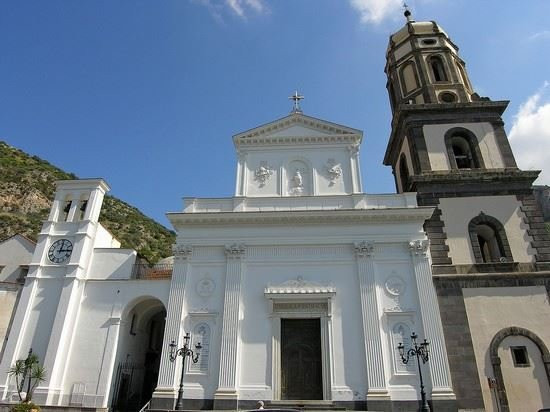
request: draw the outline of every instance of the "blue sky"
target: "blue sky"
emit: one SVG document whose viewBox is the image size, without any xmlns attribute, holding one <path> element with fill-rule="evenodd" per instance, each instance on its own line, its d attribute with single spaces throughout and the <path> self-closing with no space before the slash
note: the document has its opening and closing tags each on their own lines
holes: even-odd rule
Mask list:
<svg viewBox="0 0 550 412">
<path fill-rule="evenodd" d="M 304 113 L 365 131 L 361 155 L 364 190 L 370 193 L 395 192 L 390 169 L 381 164 L 390 129 L 390 113 L 383 70 L 388 36 L 404 24 L 400 2 L 395 0 L 71 0 L 4 1 L 0 3 L 0 139 L 82 177 L 103 177 L 110 183 L 114 195 L 140 208 L 143 212 L 168 226 L 164 212 L 180 210 L 182 196 L 217 197 L 233 195 L 236 160 L 231 135 L 287 115 L 292 106 L 287 97 L 297 88 L 306 98 L 302 105 Z M 538 169 L 550 161 L 550 1 L 410 0 L 415 20 L 437 20 L 459 47 L 472 81 L 479 95 L 512 100 L 504 118 L 521 167 Z M 550 183 L 544 176 L 540 183 Z"/>
</svg>

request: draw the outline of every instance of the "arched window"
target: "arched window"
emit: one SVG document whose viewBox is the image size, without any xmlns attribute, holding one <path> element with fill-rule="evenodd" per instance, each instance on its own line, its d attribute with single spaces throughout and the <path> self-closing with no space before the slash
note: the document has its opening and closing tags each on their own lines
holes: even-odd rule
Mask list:
<svg viewBox="0 0 550 412">
<path fill-rule="evenodd" d="M 482 212 L 478 216 L 472 219 L 469 224 L 469 228 L 470 239 L 476 263 L 507 262 L 513 262 L 511 251 L 503 225 L 495 218 L 487 215 L 486 215 Z"/>
<path fill-rule="evenodd" d="M 404 192 L 408 190 L 408 186 L 409 186 L 408 182 L 409 178 L 409 172 L 406 158 L 404 154 L 402 154 L 400 159 L 399 166 L 399 175 L 400 179 L 401 191 Z"/>
<path fill-rule="evenodd" d="M 429 59 L 429 64 L 431 68 L 433 76 L 435 82 L 446 81 L 448 81 L 448 79 L 444 66 L 442 59 L 438 56 L 431 56 Z"/>
<path fill-rule="evenodd" d="M 448 131 L 445 136 L 445 140 L 451 169 L 466 169 L 483 168 L 484 166 L 480 150 L 479 149 L 477 137 L 473 133 L 466 129 L 462 128 L 453 128 Z"/>
</svg>

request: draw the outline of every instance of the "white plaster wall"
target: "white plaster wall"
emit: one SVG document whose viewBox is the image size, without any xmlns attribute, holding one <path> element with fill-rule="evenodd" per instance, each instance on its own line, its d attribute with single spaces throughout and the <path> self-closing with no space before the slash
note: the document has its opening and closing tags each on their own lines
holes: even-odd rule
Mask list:
<svg viewBox="0 0 550 412">
<path fill-rule="evenodd" d="M 30 347 L 43 363 L 46 352 L 62 289 L 64 283 L 64 279 L 55 279 L 36 279 L 26 283 L 25 288 L 30 287 L 35 283 L 35 297 L 31 304 L 28 315 L 28 319 L 25 325 L 25 336 L 23 340 L 25 347 L 19 349 L 19 357 L 24 359 Z M 13 329 L 11 333 L 17 333 Z"/>
<path fill-rule="evenodd" d="M 421 222 L 365 224 L 289 225 L 189 226 L 179 232 L 178 242 L 204 246 L 194 247 L 185 289 L 184 331 L 191 330 L 198 320 L 206 320 L 212 329 L 210 368 L 206 374 L 186 373 L 184 389 L 190 398 L 213 397 L 218 384 L 218 369 L 225 283 L 226 261 L 223 244 L 244 243 L 246 248 L 241 288 L 239 361 L 238 366 L 238 390 L 240 399 L 272 399 L 272 324 L 268 299 L 263 294 L 267 285 L 278 285 L 301 276 L 304 280 L 333 286 L 337 289 L 333 301 L 331 323 L 332 395 L 341 400 L 364 399 L 367 384 L 360 296 L 353 242 L 365 239 L 377 239 L 386 243 L 390 239 L 400 239 L 399 243 L 377 249 L 375 267 L 380 313 L 380 321 L 387 381 L 391 380 L 390 392 L 397 399 L 411 399 L 416 397 L 416 374 L 393 376 L 392 366 L 395 362 L 389 359 L 395 352 L 393 343 L 389 339 L 387 325 L 394 324 L 395 316 L 389 320 L 384 314 L 386 310 L 397 316 L 402 311 L 406 312 L 402 320 L 409 323 L 412 331 L 421 332 L 423 326 L 418 314 L 418 297 L 407 240 L 418 237 L 421 232 Z M 385 282 L 396 275 L 408 284 L 406 292 L 398 299 L 383 292 Z M 210 296 L 200 296 L 197 292 L 202 279 L 211 279 L 216 286 Z"/>
<path fill-rule="evenodd" d="M 246 274 L 243 280 L 241 342 L 240 381 L 242 397 L 254 399 L 257 391 L 272 389 L 272 349 L 271 345 L 272 329 L 268 300 L 264 295 L 264 288 L 269 285 L 278 285 L 301 276 L 306 281 L 311 281 L 326 285 L 333 284 L 338 291 L 333 299 L 332 324 L 333 363 L 332 367 L 333 387 L 338 387 L 340 391 L 361 393 L 364 397 L 364 371 L 365 363 L 363 349 L 361 310 L 358 289 L 358 284 L 354 261 L 333 263 L 327 262 L 315 262 L 310 260 L 287 265 L 283 262 L 264 262 L 258 261 L 248 264 Z"/>
<path fill-rule="evenodd" d="M 8 287 L 10 288 L 2 287 L 0 284 L 0 348 L 4 349 L 3 348 L 7 337 L 8 328 L 14 312 L 17 299 L 19 291 L 18 288 Z M 2 354 L 0 351 L 0 356 Z"/>
<path fill-rule="evenodd" d="M 203 322 L 208 324 L 211 333 L 209 347 L 208 371 L 187 371 L 185 379 L 186 385 L 190 397 L 200 398 L 204 397 L 212 399 L 217 388 L 219 372 L 221 339 L 223 320 L 226 264 L 223 246 L 204 248 L 196 248 L 195 247 L 186 282 L 183 330 L 192 334 L 195 326 Z M 205 280 L 213 282 L 214 288 L 211 293 L 199 295 L 200 283 Z"/>
<path fill-rule="evenodd" d="M 20 236 L 16 235 L 0 243 L 0 267 L 4 267 L 0 272 L 0 281 L 15 282 L 21 271 L 21 265 L 28 265 L 31 261 L 35 245 Z"/>
<path fill-rule="evenodd" d="M 123 331 L 128 322 L 126 315 L 139 301 L 146 299 L 158 299 L 167 307 L 170 280 L 102 281 L 87 281 L 74 336 L 65 377 L 63 390 L 64 394 L 64 404 L 67 404 L 74 382 L 83 382 L 86 386 L 86 394 L 89 402 L 95 401 L 97 405 L 101 405 L 103 397 L 95 398 L 96 394 L 105 392 L 106 388 L 100 386 L 100 377 L 102 370 L 106 371 L 113 367 L 112 373 L 107 376 L 108 386 L 110 386 L 112 374 L 116 373 L 116 364 L 115 359 L 119 346 L 119 342 L 124 341 Z M 107 345 L 108 333 L 112 333 L 112 319 L 118 319 L 122 315 L 120 331 L 113 347 Z M 112 395 L 108 393 L 109 400 Z"/>
<path fill-rule="evenodd" d="M 92 259 L 88 275 L 88 279 L 129 279 L 132 273 L 133 265 L 135 262 L 137 253 L 133 250 L 129 249 L 113 249 L 95 248 L 93 251 Z"/>
<path fill-rule="evenodd" d="M 487 377 L 494 377 L 489 351 L 491 340 L 500 330 L 512 326 L 522 327 L 536 334 L 549 346 L 550 342 L 550 331 L 548 327 L 550 320 L 550 309 L 547 292 L 545 286 L 532 286 L 528 287 L 520 287 L 464 288 L 463 293 L 479 376 L 482 388 L 483 397 L 487 412 L 498 412 L 494 405 L 493 398 L 487 382 Z M 535 411 L 539 409 L 530 404 L 529 394 L 525 393 L 523 397 L 526 407 L 520 410 Z M 518 382 L 510 383 L 519 389 L 523 383 L 518 379 L 513 379 Z M 503 371 L 508 367 L 504 365 Z"/>
<path fill-rule="evenodd" d="M 456 127 L 462 127 L 471 131 L 478 139 L 479 148 L 486 168 L 490 169 L 499 168 L 504 168 L 504 163 L 496 139 L 492 125 L 486 122 L 479 123 L 455 123 L 449 124 L 423 125 L 423 131 L 425 139 L 431 167 L 432 170 L 451 170 L 450 165 L 445 144 L 445 133 L 450 129 Z"/>
<path fill-rule="evenodd" d="M 498 354 L 501 360 L 501 367 L 509 406 L 511 411 L 522 410 L 530 410 L 537 411 L 545 407 L 550 407 L 550 388 L 544 365 L 540 351 L 534 342 L 528 338 L 521 336 L 509 336 L 503 340 L 498 351 Z M 527 351 L 530 365 L 526 367 L 514 367 L 512 355 L 510 348 L 512 346 L 525 346 Z"/>
<path fill-rule="evenodd" d="M 249 196 L 288 196 L 288 182 L 293 176 L 294 171 L 288 169 L 288 163 L 294 160 L 301 160 L 313 171 L 313 181 L 304 176 L 304 185 L 309 187 L 308 193 L 319 195 L 352 194 L 351 170 L 348 150 L 344 147 L 302 146 L 298 147 L 264 149 L 259 151 L 251 150 L 247 152 L 245 166 L 246 173 L 245 194 Z M 273 169 L 273 173 L 262 187 L 259 182 L 255 176 L 255 172 L 263 162 Z M 329 159 L 334 159 L 335 163 L 339 165 L 343 174 L 332 183 L 325 168 Z"/>
<path fill-rule="evenodd" d="M 98 222 L 98 226 L 94 243 L 94 247 L 99 248 L 120 248 L 121 244 L 117 239 L 115 239 L 113 235 Z"/>
<path fill-rule="evenodd" d="M 444 229 L 447 234 L 446 242 L 450 249 L 449 254 L 454 264 L 473 264 L 475 260 L 470 242 L 468 227 L 469 222 L 481 212 L 498 219 L 504 226 L 511 250 L 514 262 L 534 262 L 534 250 L 530 247 L 531 237 L 527 235 L 526 226 L 523 222 L 524 216 L 520 209 L 520 204 L 514 196 L 480 196 L 477 197 L 441 198 L 439 207 L 443 213 L 441 218 L 445 223 Z"/>
</svg>

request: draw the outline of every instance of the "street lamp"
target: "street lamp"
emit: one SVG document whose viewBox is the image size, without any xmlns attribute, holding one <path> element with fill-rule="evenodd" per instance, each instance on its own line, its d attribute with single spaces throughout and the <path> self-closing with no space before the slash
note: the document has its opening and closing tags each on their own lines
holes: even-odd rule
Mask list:
<svg viewBox="0 0 550 412">
<path fill-rule="evenodd" d="M 195 345 L 195 352 L 189 348 L 190 333 L 189 335 L 188 331 L 184 337 L 185 342 L 183 348 L 176 349 L 177 345 L 173 339 L 169 345 L 170 349 L 169 358 L 171 362 L 175 362 L 178 356 L 183 357 L 180 381 L 177 400 L 175 410 L 183 410 L 183 383 L 185 368 L 185 360 L 188 355 L 194 363 L 198 363 L 199 353 L 200 349 L 202 349 L 200 342 Z"/>
<path fill-rule="evenodd" d="M 399 343 L 398 347 L 399 353 L 404 364 L 408 363 L 411 357 L 416 357 L 417 361 L 420 381 L 421 395 L 422 403 L 421 408 L 421 412 L 430 412 L 430 408 L 426 399 L 426 394 L 424 388 L 423 380 L 420 363 L 420 359 L 424 363 L 428 362 L 429 358 L 429 351 L 428 347 L 429 343 L 425 338 L 423 343 L 417 344 L 416 340 L 418 336 L 414 332 L 411 336 L 412 342 L 412 346 L 410 349 L 406 350 L 403 343 Z"/>
</svg>

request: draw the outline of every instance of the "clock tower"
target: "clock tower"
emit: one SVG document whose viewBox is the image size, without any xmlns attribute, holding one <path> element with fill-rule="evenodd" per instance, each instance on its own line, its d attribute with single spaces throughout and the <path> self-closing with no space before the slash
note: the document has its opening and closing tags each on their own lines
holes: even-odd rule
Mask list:
<svg viewBox="0 0 550 412">
<path fill-rule="evenodd" d="M 84 284 L 88 274 L 94 247 L 113 247 L 113 239 L 98 222 L 100 212 L 105 193 L 110 189 L 103 179 L 83 179 L 81 180 L 66 180 L 56 182 L 56 192 L 49 216 L 39 233 L 36 247 L 14 319 L 13 330 L 20 330 L 20 334 L 11 334 L 8 340 L 0 369 L 0 373 L 7 370 L 18 359 L 24 359 L 30 347 L 39 358 L 47 373 L 47 379 L 36 389 L 35 398 L 40 402 L 56 403 L 60 394 L 68 362 L 69 347 L 72 341 L 84 288 Z M 36 323 L 28 320 L 36 319 L 32 312 L 40 311 L 41 322 Z M 42 325 L 52 325 L 47 331 Z"/>
</svg>

